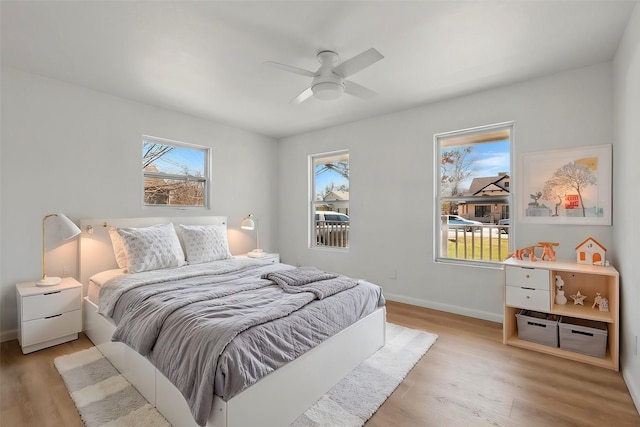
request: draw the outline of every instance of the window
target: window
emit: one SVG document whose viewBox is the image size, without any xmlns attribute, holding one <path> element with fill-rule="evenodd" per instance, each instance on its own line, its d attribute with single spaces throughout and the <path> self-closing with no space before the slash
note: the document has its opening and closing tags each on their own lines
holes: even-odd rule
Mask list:
<svg viewBox="0 0 640 427">
<path fill-rule="evenodd" d="M 435 255 L 436 261 L 451 261 L 478 264 L 500 262 L 508 256 L 512 236 L 509 215 L 512 198 L 510 181 L 511 169 L 511 148 L 513 141 L 513 123 L 500 124 L 434 135 L 436 169 Z"/>
<path fill-rule="evenodd" d="M 475 217 L 483 218 L 485 217 L 489 217 L 491 214 L 491 206 L 489 205 L 476 205 L 475 208 Z"/>
<path fill-rule="evenodd" d="M 153 206 L 208 207 L 209 181 L 209 170 L 210 156 L 208 148 L 145 136 L 142 142 L 142 162 L 144 197 L 144 205 Z"/>
<path fill-rule="evenodd" d="M 349 215 L 349 151 L 341 151 L 315 155 L 309 157 L 310 181 L 310 247 L 338 248 L 345 249 L 349 247 L 350 220 Z"/>
</svg>

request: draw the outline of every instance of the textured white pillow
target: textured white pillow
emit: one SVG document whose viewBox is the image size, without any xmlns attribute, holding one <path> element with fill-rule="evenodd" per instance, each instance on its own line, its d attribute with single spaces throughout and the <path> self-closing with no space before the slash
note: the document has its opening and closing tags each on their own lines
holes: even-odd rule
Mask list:
<svg viewBox="0 0 640 427">
<path fill-rule="evenodd" d="M 116 228 L 112 227 L 108 230 L 110 236 L 114 253 L 118 267 L 123 269 L 127 267 L 127 261 L 126 254 L 124 250 L 124 243 L 122 237 L 118 233 Z"/>
<path fill-rule="evenodd" d="M 182 232 L 182 237 L 185 248 L 187 261 L 191 264 L 195 264 L 231 258 L 231 254 L 229 249 L 227 235 L 227 230 L 225 225 L 180 225 Z"/>
<path fill-rule="evenodd" d="M 127 270 L 131 273 L 181 266 L 185 264 L 184 254 L 175 230 L 172 224 L 161 224 L 149 227 L 120 229 L 116 230 L 123 240 L 123 245 L 127 260 Z"/>
</svg>

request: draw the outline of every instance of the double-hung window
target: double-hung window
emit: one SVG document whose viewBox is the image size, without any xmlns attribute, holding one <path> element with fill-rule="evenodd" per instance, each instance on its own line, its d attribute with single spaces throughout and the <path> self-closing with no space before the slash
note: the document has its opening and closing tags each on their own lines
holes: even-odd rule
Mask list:
<svg viewBox="0 0 640 427">
<path fill-rule="evenodd" d="M 453 261 L 474 264 L 493 263 L 503 261 L 508 255 L 512 237 L 510 215 L 513 195 L 511 191 L 511 156 L 513 140 L 513 123 L 509 122 L 434 135 L 435 149 L 435 210 L 434 214 L 435 244 L 434 252 L 436 261 Z"/>
<path fill-rule="evenodd" d="M 209 174 L 210 164 L 210 148 L 198 146 L 152 137 L 144 136 L 142 142 L 142 163 L 144 198 L 144 206 L 151 206 L 209 207 L 208 197 L 210 182 Z"/>
<path fill-rule="evenodd" d="M 337 248 L 344 250 L 349 247 L 350 220 L 349 215 L 349 154 L 346 150 L 309 156 L 310 184 L 310 247 Z"/>
</svg>

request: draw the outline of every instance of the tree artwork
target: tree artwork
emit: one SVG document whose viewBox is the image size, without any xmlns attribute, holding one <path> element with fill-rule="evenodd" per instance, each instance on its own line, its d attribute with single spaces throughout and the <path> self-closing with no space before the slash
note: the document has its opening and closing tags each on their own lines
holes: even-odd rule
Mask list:
<svg viewBox="0 0 640 427">
<path fill-rule="evenodd" d="M 542 193 L 543 200 L 554 200 L 558 198 L 559 202 L 556 206 L 556 216 L 558 207 L 562 202 L 563 197 L 570 193 L 577 193 L 579 200 L 579 205 L 582 210 L 582 216 L 586 217 L 585 207 L 583 201 L 583 193 L 586 188 L 593 185 L 597 185 L 597 175 L 593 169 L 577 162 L 570 162 L 565 164 L 554 172 L 551 178 L 545 182 Z"/>
<path fill-rule="evenodd" d="M 542 192 L 538 192 L 534 194 L 530 194 L 530 198 L 533 199 L 533 202 L 530 202 L 529 205 L 536 208 L 540 206 L 538 202 L 538 200 L 542 197 L 543 193 Z"/>
</svg>

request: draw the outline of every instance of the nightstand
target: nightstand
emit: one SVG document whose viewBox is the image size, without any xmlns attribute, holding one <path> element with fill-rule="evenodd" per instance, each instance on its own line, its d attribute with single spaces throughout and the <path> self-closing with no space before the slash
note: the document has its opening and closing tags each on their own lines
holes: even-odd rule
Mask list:
<svg viewBox="0 0 640 427">
<path fill-rule="evenodd" d="M 244 255 L 246 256 L 250 259 L 256 260 L 269 264 L 279 263 L 280 261 L 279 253 L 268 253 L 264 252 L 263 251 L 262 256 L 258 257 L 248 256 L 250 255 Z"/>
<path fill-rule="evenodd" d="M 77 339 L 79 333 L 82 329 L 82 315 L 81 311 L 82 291 L 82 284 L 72 278 L 67 277 L 57 286 L 39 287 L 33 282 L 20 283 L 16 285 L 18 305 L 18 339 L 24 354 Z"/>
</svg>

